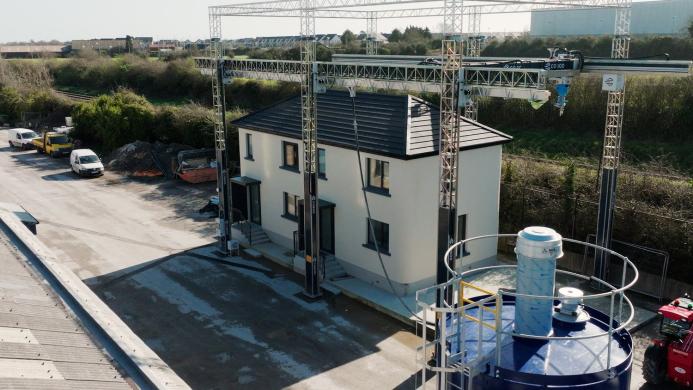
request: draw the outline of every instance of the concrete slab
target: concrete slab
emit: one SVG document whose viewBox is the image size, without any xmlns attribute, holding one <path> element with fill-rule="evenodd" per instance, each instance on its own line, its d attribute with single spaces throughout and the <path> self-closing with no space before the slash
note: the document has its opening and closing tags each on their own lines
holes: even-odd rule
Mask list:
<svg viewBox="0 0 693 390">
<path fill-rule="evenodd" d="M 346 297 L 326 295 L 318 301 L 306 301 L 301 294 L 303 281 L 300 276 L 266 259 L 253 260 L 234 256 L 222 263 L 212 256 L 214 249 L 200 248 L 178 254 L 163 262 L 157 262 L 113 283 L 95 286 L 96 292 L 186 380 L 195 388 L 236 388 L 351 389 L 394 388 L 408 383 L 418 368 L 413 358 L 419 339 L 399 323 Z"/>
</svg>

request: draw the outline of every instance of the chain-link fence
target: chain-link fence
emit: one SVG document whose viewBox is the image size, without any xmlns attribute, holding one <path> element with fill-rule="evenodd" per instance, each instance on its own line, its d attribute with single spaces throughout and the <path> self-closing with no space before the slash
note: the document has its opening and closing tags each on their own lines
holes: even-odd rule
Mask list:
<svg viewBox="0 0 693 390">
<path fill-rule="evenodd" d="M 657 281 L 663 276 L 663 271 L 668 271 L 668 278 L 691 284 L 690 276 L 693 272 L 693 221 L 659 215 L 632 207 L 617 207 L 615 212 L 614 231 L 614 249 L 634 259 L 644 274 L 654 275 L 653 279 L 645 276 L 640 291 L 656 297 L 667 296 L 664 282 Z M 501 183 L 500 220 L 500 232 L 516 232 L 527 226 L 536 225 L 550 226 L 560 232 L 563 236 L 581 240 L 594 235 L 597 224 L 598 203 L 584 196 L 558 193 L 542 188 L 514 183 Z M 569 268 L 592 275 L 592 271 L 583 259 L 590 258 L 578 250 L 573 264 Z M 508 248 L 500 247 L 501 252 Z"/>
</svg>

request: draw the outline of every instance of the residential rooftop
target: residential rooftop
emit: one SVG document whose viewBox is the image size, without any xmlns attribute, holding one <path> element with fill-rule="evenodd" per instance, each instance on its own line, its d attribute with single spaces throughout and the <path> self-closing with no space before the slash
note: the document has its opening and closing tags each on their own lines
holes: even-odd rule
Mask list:
<svg viewBox="0 0 693 390">
<path fill-rule="evenodd" d="M 410 159 L 438 155 L 440 113 L 436 106 L 420 98 L 410 95 L 390 95 L 374 93 L 358 92 L 355 99 L 355 107 L 361 150 L 365 152 L 402 159 Z M 317 126 L 319 143 L 351 149 L 356 149 L 353 126 L 352 101 L 347 91 L 329 90 L 325 93 L 318 95 L 317 103 L 318 109 Z M 295 139 L 302 139 L 300 97 L 296 96 L 250 114 L 231 122 L 236 126 L 247 129 L 264 132 Z M 460 151 L 508 143 L 513 137 L 481 124 L 461 117 L 461 132 Z"/>
</svg>

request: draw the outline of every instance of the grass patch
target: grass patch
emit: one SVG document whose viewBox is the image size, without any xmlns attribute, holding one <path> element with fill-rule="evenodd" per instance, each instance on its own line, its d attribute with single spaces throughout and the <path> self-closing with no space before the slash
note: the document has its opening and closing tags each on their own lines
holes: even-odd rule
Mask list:
<svg viewBox="0 0 693 390">
<path fill-rule="evenodd" d="M 591 163 L 598 164 L 602 151 L 603 138 L 593 133 L 582 133 L 552 130 L 533 130 L 501 129 L 514 137 L 514 141 L 506 145 L 504 149 L 508 153 L 533 156 L 559 160 L 569 160 L 580 159 Z M 655 140 L 637 140 L 629 139 L 627 134 L 624 133 L 622 151 L 622 162 L 627 165 L 640 168 L 678 172 L 689 176 L 693 175 L 693 142 L 672 143 Z"/>
</svg>

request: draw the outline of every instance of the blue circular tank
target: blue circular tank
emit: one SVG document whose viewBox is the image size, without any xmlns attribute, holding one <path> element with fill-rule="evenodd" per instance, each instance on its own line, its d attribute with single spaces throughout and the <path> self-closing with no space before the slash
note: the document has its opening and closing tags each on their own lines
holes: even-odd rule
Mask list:
<svg viewBox="0 0 693 390">
<path fill-rule="evenodd" d="M 467 310 L 463 324 L 448 324 L 448 328 L 460 326 L 462 336 L 450 342 L 450 354 L 456 353 L 464 347 L 458 343 L 465 342 L 466 362 L 472 362 L 481 355 L 480 363 L 470 380 L 458 373 L 451 377 L 453 385 L 476 390 L 565 389 L 574 387 L 581 390 L 629 390 L 632 359 L 632 339 L 627 331 L 614 332 L 610 340 L 611 345 L 610 362 L 607 369 L 607 336 L 570 340 L 554 340 L 542 341 L 512 336 L 515 314 L 515 298 L 504 295 L 500 323 L 503 331 L 499 366 L 497 365 L 496 342 L 496 331 L 469 318 L 479 318 L 478 308 Z M 577 324 L 564 322 L 554 319 L 552 323 L 553 337 L 577 337 L 600 334 L 608 331 L 608 315 L 586 306 L 584 310 L 591 316 L 587 322 Z M 485 324 L 493 324 L 495 319 L 494 313 L 481 310 Z M 615 320 L 612 326 L 616 329 L 619 325 Z M 479 343 L 479 329 L 481 325 L 481 343 Z"/>
</svg>

